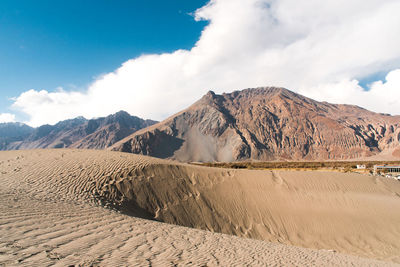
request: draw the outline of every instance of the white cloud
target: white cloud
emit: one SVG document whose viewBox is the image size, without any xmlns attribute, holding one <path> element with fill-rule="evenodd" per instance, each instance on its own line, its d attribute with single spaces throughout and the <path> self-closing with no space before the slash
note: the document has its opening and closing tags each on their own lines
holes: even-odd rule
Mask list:
<svg viewBox="0 0 400 267">
<path fill-rule="evenodd" d="M 210 89 L 220 92 L 258 86 L 283 86 L 306 95 L 329 101 L 358 104 L 376 111 L 400 114 L 398 78 L 399 74 L 396 69 L 400 67 L 400 2 L 396 0 L 309 0 L 305 1 L 285 0 L 213 0 L 195 12 L 195 19 L 209 21 L 195 46 L 190 50 L 178 50 L 172 53 L 156 55 L 146 55 L 124 62 L 120 68 L 99 78 L 83 93 L 60 90 L 53 92 L 30 90 L 17 97 L 13 107 L 30 115 L 30 125 L 50 123 L 80 115 L 87 117 L 104 116 L 122 109 L 138 116 L 160 120 L 189 105 Z M 357 80 L 380 71 L 391 71 L 386 81 L 376 81 L 367 92 L 360 87 Z"/>
<path fill-rule="evenodd" d="M 15 122 L 15 116 L 14 114 L 6 113 L 0 113 L 0 123 Z"/>
<path fill-rule="evenodd" d="M 396 114 L 400 114 L 400 69 L 396 69 L 388 73 L 384 81 L 376 81 L 369 85 L 367 91 L 362 88 L 357 80 L 343 80 L 339 82 L 328 84 L 324 84 L 310 88 L 303 88 L 304 91 L 300 90 L 300 93 L 321 101 L 326 101 L 334 103 L 342 103 L 344 99 L 348 103 L 349 103 L 361 106 L 370 110 L 383 113 Z"/>
<path fill-rule="evenodd" d="M 87 99 L 87 95 L 77 92 L 65 92 L 60 88 L 55 92 L 49 92 L 45 90 L 37 91 L 32 89 L 23 93 L 17 98 L 14 99 L 13 107 L 25 113 L 30 116 L 30 121 L 27 123 L 33 126 L 38 126 L 47 123 L 55 123 L 63 119 L 81 116 L 84 110 L 85 99 Z"/>
</svg>

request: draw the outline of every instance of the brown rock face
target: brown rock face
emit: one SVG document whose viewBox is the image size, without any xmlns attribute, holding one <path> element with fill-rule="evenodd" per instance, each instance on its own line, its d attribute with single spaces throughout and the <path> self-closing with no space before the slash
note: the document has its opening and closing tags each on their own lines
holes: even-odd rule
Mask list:
<svg viewBox="0 0 400 267">
<path fill-rule="evenodd" d="M 113 150 L 136 153 L 164 158 L 170 158 L 182 161 L 233 161 L 250 159 L 255 160 L 309 160 L 348 159 L 366 157 L 381 154 L 389 154 L 393 157 L 397 157 L 400 146 L 400 116 L 393 116 L 371 112 L 357 106 L 332 104 L 325 102 L 319 102 L 282 88 L 271 88 L 263 88 L 247 89 L 227 94 L 217 95 L 210 91 L 197 102 L 185 110 L 169 118 L 162 122 L 137 132 L 123 139 L 112 146 Z"/>
</svg>

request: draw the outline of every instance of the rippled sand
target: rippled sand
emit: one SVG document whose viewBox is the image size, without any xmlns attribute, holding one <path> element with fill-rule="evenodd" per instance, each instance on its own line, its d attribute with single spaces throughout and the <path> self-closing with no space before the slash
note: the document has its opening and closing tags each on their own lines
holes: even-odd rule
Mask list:
<svg viewBox="0 0 400 267">
<path fill-rule="evenodd" d="M 299 266 L 394 265 L 399 261 L 400 241 L 400 182 L 355 174 L 312 172 L 279 172 L 217 169 L 194 166 L 123 153 L 103 151 L 66 150 L 1 151 L 0 161 L 0 265 L 13 266 L 79 265 L 120 266 L 217 266 L 248 266 L 282 265 Z M 151 219 L 208 230 L 206 231 L 143 219 Z"/>
</svg>

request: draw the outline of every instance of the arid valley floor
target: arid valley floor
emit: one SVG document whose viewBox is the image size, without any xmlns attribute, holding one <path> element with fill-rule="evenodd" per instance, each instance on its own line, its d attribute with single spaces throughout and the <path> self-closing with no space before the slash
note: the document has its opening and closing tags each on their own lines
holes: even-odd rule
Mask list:
<svg viewBox="0 0 400 267">
<path fill-rule="evenodd" d="M 229 266 L 394 266 L 400 263 L 400 181 L 367 175 L 316 171 L 272 171 L 223 169 L 197 166 L 113 151 L 73 150 L 54 150 L 6 151 L 0 153 L 0 266 Z"/>
</svg>

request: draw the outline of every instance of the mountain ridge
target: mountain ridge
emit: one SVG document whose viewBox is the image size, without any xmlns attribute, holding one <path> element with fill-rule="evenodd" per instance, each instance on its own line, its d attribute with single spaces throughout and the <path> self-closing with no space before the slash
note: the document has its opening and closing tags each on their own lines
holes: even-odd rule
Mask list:
<svg viewBox="0 0 400 267">
<path fill-rule="evenodd" d="M 13 150 L 43 148 L 75 148 L 98 149 L 104 149 L 126 136 L 142 128 L 146 127 L 155 123 L 155 121 L 142 119 L 131 115 L 123 110 L 106 117 L 101 117 L 88 120 L 83 117 L 79 117 L 58 122 L 54 125 L 43 125 L 36 128 L 33 128 L 21 123 L 12 123 L 7 127 L 29 127 L 29 133 L 22 136 L 17 131 L 12 138 L 10 137 L 2 142 L 0 141 L 0 150 Z M 6 124 L 1 124 L 5 128 Z"/>
<path fill-rule="evenodd" d="M 358 106 L 342 104 L 333 104 L 326 102 L 319 102 L 283 88 L 273 87 L 258 87 L 219 95 L 210 91 L 191 106 L 159 123 L 140 130 L 114 144 L 110 149 L 120 151 L 173 159 L 181 161 L 226 161 L 249 160 L 332 160 L 363 158 L 389 152 L 396 156 L 400 150 L 400 116 L 374 113 Z"/>
</svg>

